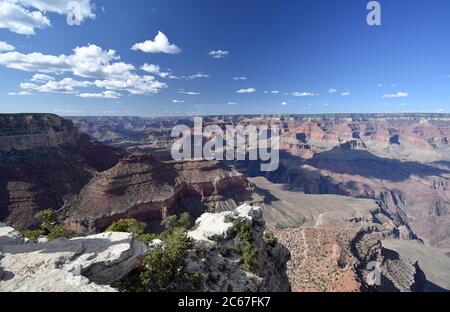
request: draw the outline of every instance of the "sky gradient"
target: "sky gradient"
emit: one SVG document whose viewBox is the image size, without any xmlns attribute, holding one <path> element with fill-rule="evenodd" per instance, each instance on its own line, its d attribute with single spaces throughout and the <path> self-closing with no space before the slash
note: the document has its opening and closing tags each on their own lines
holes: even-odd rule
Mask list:
<svg viewBox="0 0 450 312">
<path fill-rule="evenodd" d="M 450 2 L 446 0 L 381 0 L 382 26 L 369 26 L 366 22 L 368 0 L 191 0 L 81 0 L 80 25 L 68 26 L 66 0 L 58 8 L 49 0 L 0 0 L 0 112 L 48 112 L 63 115 L 107 115 L 154 116 L 221 114 L 286 114 L 380 112 L 392 113 L 399 112 L 450 112 Z"/>
</svg>

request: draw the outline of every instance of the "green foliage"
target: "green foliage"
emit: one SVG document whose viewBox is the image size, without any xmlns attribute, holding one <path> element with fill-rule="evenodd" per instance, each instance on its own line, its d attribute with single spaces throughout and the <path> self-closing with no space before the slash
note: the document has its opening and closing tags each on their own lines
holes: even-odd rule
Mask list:
<svg viewBox="0 0 450 312">
<path fill-rule="evenodd" d="M 143 235 L 146 226 L 145 223 L 140 222 L 134 219 L 120 219 L 112 224 L 111 226 L 106 229 L 106 231 L 111 232 L 125 232 L 134 234 L 136 236 Z"/>
<path fill-rule="evenodd" d="M 47 237 L 49 241 L 54 240 L 60 238 L 72 238 L 76 235 L 72 232 L 67 230 L 67 228 L 62 224 L 58 225 L 57 225 L 51 228 Z"/>
<path fill-rule="evenodd" d="M 38 241 L 39 237 L 45 235 L 45 231 L 41 229 L 36 229 L 38 230 L 26 230 L 23 232 L 23 236 L 31 241 L 36 242 Z"/>
<path fill-rule="evenodd" d="M 237 232 L 237 237 L 241 240 L 248 243 L 253 243 L 254 240 L 252 230 L 252 226 L 244 220 L 238 219 L 233 223 Z"/>
<path fill-rule="evenodd" d="M 154 234 L 142 234 L 135 237 L 137 241 L 139 241 L 144 244 L 148 246 L 151 243 L 156 239 L 158 238 L 158 235 Z"/>
<path fill-rule="evenodd" d="M 266 232 L 265 235 L 265 240 L 269 246 L 274 247 L 275 247 L 278 242 L 277 238 L 276 238 L 272 232 Z"/>
<path fill-rule="evenodd" d="M 26 238 L 32 241 L 37 242 L 40 236 L 47 236 L 47 240 L 53 240 L 59 238 L 71 238 L 76 235 L 72 232 L 67 230 L 67 228 L 62 224 L 57 224 L 57 213 L 51 210 L 47 209 L 39 212 L 34 216 L 40 223 L 39 228 L 32 230 L 26 230 L 22 233 Z"/>
<path fill-rule="evenodd" d="M 258 252 L 255 246 L 251 244 L 247 244 L 243 247 L 242 252 L 242 254 L 240 258 L 240 262 L 242 265 L 245 271 L 255 273 L 259 270 L 259 266 L 257 260 L 258 256 Z"/>
<path fill-rule="evenodd" d="M 252 225 L 245 221 L 246 220 L 238 219 L 234 222 L 237 237 L 242 243 L 235 246 L 235 253 L 239 256 L 239 260 L 244 270 L 249 272 L 256 273 L 259 269 L 257 260 L 258 258 L 258 252 L 254 244 L 255 238 L 254 240 Z"/>
<path fill-rule="evenodd" d="M 163 292 L 194 291 L 198 290 L 203 280 L 203 274 L 188 272 L 186 266 L 186 259 L 188 255 L 188 251 L 191 247 L 190 239 L 187 235 L 187 231 L 191 226 L 191 222 L 189 214 L 185 213 L 178 218 L 174 216 L 167 217 L 161 224 L 166 230 L 158 236 L 151 234 L 142 234 L 137 236 L 137 239 L 149 243 L 158 237 L 164 242 L 164 246 L 150 249 L 145 256 L 142 266 L 129 274 L 120 281 L 113 285 L 121 291 L 130 291 L 137 292 L 142 291 Z M 114 227 L 122 229 L 124 227 L 118 225 Z M 122 226 L 130 222 L 121 222 Z"/>
<path fill-rule="evenodd" d="M 35 216 L 35 218 L 41 223 L 40 228 L 46 231 L 50 231 L 53 226 L 57 223 L 57 213 L 49 209 L 38 212 Z"/>
<path fill-rule="evenodd" d="M 162 222 L 161 225 L 165 228 L 166 232 L 170 232 L 174 229 L 184 229 L 185 231 L 189 230 L 192 226 L 191 218 L 189 214 L 190 213 L 182 213 L 179 218 L 175 215 L 166 217 Z"/>
</svg>

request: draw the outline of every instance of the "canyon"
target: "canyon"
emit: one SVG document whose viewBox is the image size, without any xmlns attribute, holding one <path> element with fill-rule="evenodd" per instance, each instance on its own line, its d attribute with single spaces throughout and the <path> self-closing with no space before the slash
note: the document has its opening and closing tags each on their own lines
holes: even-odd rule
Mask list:
<svg viewBox="0 0 450 312">
<path fill-rule="evenodd" d="M 58 211 L 59 221 L 80 235 L 95 235 L 119 219 L 132 218 L 146 222 L 146 232 L 158 233 L 161 229 L 159 224 L 166 216 L 188 212 L 195 220 L 207 213 L 224 213 L 235 209 L 245 203 L 260 206 L 265 223 L 291 255 L 285 269 L 293 291 L 398 291 L 449 290 L 445 277 L 450 273 L 450 192 L 448 188 L 450 169 L 450 116 L 435 114 L 377 114 L 266 116 L 210 116 L 204 118 L 204 126 L 251 125 L 279 126 L 282 130 L 279 168 L 272 172 L 261 172 L 259 161 L 173 161 L 170 156 L 170 148 L 176 138 L 171 138 L 171 128 L 176 125 L 194 126 L 192 118 L 86 117 L 62 118 L 48 114 L 0 115 L 0 220 L 19 230 L 36 227 L 35 213 L 44 209 Z M 381 287 L 366 284 L 367 266 L 371 261 L 380 261 L 383 282 Z M 428 259 L 422 257 L 426 249 L 434 256 Z M 218 290 L 210 284 L 210 291 Z"/>
</svg>

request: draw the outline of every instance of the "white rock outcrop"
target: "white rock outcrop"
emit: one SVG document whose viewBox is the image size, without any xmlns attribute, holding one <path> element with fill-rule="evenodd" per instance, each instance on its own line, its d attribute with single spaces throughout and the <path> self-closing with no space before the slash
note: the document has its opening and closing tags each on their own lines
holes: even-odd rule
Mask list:
<svg viewBox="0 0 450 312">
<path fill-rule="evenodd" d="M 134 240 L 131 233 L 106 233 L 80 238 L 55 240 L 50 242 L 37 244 L 25 241 L 11 228 L 0 225 L 0 292 L 9 292 L 110 292 L 115 290 L 108 285 L 122 277 L 138 265 L 146 251 L 145 247 L 140 243 Z"/>
<path fill-rule="evenodd" d="M 194 229 L 187 233 L 192 240 L 193 247 L 188 258 L 188 270 L 192 272 L 200 272 L 204 278 L 201 288 L 202 292 L 223 292 L 290 291 L 290 285 L 286 273 L 286 264 L 290 257 L 289 251 L 279 244 L 270 244 L 264 239 L 265 225 L 261 208 L 245 204 L 232 211 L 217 213 L 206 213 L 197 219 Z M 249 244 L 255 249 L 254 260 L 256 264 L 256 271 L 250 272 L 242 263 L 242 252 Z M 251 242 L 243 240 L 239 235 L 237 225 L 240 221 L 250 225 L 252 238 Z"/>
</svg>

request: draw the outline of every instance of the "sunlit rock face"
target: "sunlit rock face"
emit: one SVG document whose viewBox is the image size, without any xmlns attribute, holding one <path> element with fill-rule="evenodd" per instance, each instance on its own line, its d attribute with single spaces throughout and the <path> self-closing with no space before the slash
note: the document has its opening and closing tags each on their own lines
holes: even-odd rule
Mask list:
<svg viewBox="0 0 450 312">
<path fill-rule="evenodd" d="M 26 242 L 14 229 L 0 225 L 0 291 L 29 292 L 109 292 L 115 290 L 108 285 L 118 280 L 137 266 L 140 262 L 147 248 L 133 239 L 132 234 L 126 233 L 105 233 L 81 238 L 67 239 L 60 239 L 50 242 L 36 244 L 31 242 Z"/>
</svg>

